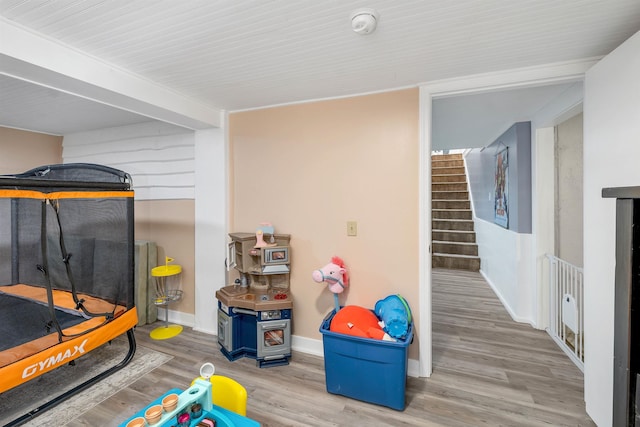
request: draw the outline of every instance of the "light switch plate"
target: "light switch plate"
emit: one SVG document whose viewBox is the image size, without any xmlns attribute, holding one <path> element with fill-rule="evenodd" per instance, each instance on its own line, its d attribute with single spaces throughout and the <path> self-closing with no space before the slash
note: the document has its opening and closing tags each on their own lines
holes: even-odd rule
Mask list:
<svg viewBox="0 0 640 427">
<path fill-rule="evenodd" d="M 347 221 L 347 235 L 350 236 L 357 236 L 357 222 L 355 221 Z"/>
</svg>

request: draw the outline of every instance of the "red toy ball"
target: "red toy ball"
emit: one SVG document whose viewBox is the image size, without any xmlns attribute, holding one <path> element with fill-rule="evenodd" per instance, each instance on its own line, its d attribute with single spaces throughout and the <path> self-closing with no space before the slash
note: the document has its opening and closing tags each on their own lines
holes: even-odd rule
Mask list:
<svg viewBox="0 0 640 427">
<path fill-rule="evenodd" d="M 330 325 L 330 331 L 359 337 L 368 338 L 383 339 L 385 333 L 379 324 L 379 320 L 375 314 L 370 310 L 359 306 L 345 306 L 336 313 L 333 318 Z"/>
</svg>

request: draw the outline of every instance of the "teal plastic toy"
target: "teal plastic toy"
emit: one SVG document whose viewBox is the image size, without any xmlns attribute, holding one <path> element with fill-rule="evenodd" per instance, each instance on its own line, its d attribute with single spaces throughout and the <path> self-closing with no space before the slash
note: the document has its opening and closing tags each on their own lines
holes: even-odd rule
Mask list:
<svg viewBox="0 0 640 427">
<path fill-rule="evenodd" d="M 412 321 L 412 316 L 410 308 L 405 299 L 400 294 L 390 295 L 376 303 L 374 311 L 380 320 L 384 323 L 383 330 L 393 338 L 401 339 L 405 338 L 409 329 L 409 325 Z"/>
</svg>

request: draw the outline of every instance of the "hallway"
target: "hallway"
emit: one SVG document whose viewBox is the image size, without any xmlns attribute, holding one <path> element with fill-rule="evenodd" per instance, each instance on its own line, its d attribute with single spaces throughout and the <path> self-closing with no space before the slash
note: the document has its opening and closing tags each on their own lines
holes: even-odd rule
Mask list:
<svg viewBox="0 0 640 427">
<path fill-rule="evenodd" d="M 586 413 L 583 395 L 583 374 L 555 344 L 547 333 L 513 321 L 492 290 L 479 273 L 452 270 L 434 269 L 432 273 L 433 285 L 433 375 L 425 382 L 409 380 L 410 387 L 421 385 L 422 393 L 418 394 L 433 422 L 438 416 L 450 426 L 489 425 L 527 426 L 551 425 L 590 426 L 595 425 Z"/>
</svg>

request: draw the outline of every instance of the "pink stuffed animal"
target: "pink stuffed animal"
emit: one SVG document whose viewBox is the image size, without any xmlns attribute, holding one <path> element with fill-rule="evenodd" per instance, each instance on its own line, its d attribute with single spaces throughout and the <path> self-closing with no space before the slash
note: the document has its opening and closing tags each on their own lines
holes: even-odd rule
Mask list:
<svg viewBox="0 0 640 427">
<path fill-rule="evenodd" d="M 330 291 L 334 294 L 334 301 L 336 314 L 340 309 L 338 298 L 338 294 L 343 292 L 349 284 L 349 277 L 344 262 L 340 257 L 333 256 L 330 263 L 321 268 L 312 272 L 312 277 L 315 282 L 326 282 Z"/>
<path fill-rule="evenodd" d="M 335 294 L 342 293 L 348 285 L 349 279 L 347 271 L 344 262 L 341 258 L 335 256 L 331 258 L 331 262 L 320 269 L 313 271 L 312 277 L 315 282 L 327 282 L 330 291 Z"/>
</svg>

